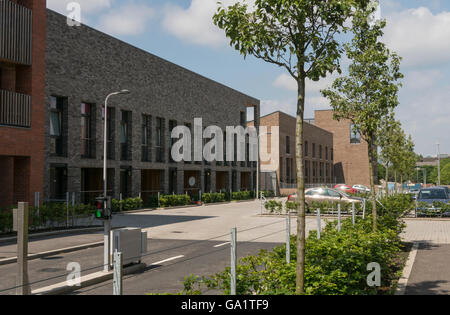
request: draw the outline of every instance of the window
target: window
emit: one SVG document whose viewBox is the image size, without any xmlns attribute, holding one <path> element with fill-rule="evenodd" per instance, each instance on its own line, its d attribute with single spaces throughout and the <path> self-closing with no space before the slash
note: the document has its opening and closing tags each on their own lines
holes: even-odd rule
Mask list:
<svg viewBox="0 0 450 315">
<path fill-rule="evenodd" d="M 192 124 L 190 123 L 185 123 L 185 125 L 189 130 L 192 136 Z M 189 161 L 184 161 L 184 163 L 189 164 L 191 164 L 191 160 L 187 160 Z M 191 155 L 193 151 L 191 147 Z M 192 159 L 192 154 L 190 158 Z M 192 142 L 192 138 L 191 136 L 191 140 Z M 192 146 L 192 143 L 191 144 Z"/>
<path fill-rule="evenodd" d="M 176 142 L 176 139 L 172 138 L 171 135 L 171 134 L 173 130 L 177 125 L 177 121 L 173 120 L 169 120 L 169 155 L 169 159 L 170 163 L 174 163 L 171 152 L 173 144 Z"/>
<path fill-rule="evenodd" d="M 360 144 L 361 142 L 361 136 L 359 131 L 357 130 L 355 125 L 353 124 L 351 124 L 350 129 L 350 143 L 353 144 Z"/>
<path fill-rule="evenodd" d="M 110 107 L 108 107 L 107 122 L 107 159 L 112 160 L 116 159 L 115 158 L 114 141 L 114 119 L 115 115 L 114 108 Z M 102 109 L 102 116 L 104 122 L 104 106 Z"/>
<path fill-rule="evenodd" d="M 332 149 L 330 150 L 331 154 L 330 153 L 331 156 L 330 157 L 332 162 L 334 159 L 334 150 Z"/>
<path fill-rule="evenodd" d="M 312 145 L 312 157 L 315 158 L 316 156 L 316 147 L 314 142 Z"/>
<path fill-rule="evenodd" d="M 156 121 L 155 146 L 156 160 L 156 162 L 164 162 L 163 142 L 164 128 L 164 119 L 157 116 Z"/>
<path fill-rule="evenodd" d="M 67 166 L 52 165 L 50 168 L 50 200 L 63 200 L 66 198 L 67 184 Z"/>
<path fill-rule="evenodd" d="M 64 152 L 63 145 L 63 119 L 64 105 L 66 101 L 66 98 L 52 96 L 50 99 L 50 146 L 51 154 L 57 156 L 63 156 Z"/>
<path fill-rule="evenodd" d="M 291 182 L 291 160 L 290 158 L 286 158 L 286 182 L 289 183 Z"/>
<path fill-rule="evenodd" d="M 305 149 L 305 156 L 308 156 L 309 152 L 308 151 L 308 141 L 305 141 L 305 145 L 304 143 Z"/>
<path fill-rule="evenodd" d="M 94 107 L 92 104 L 82 103 L 81 106 L 81 156 L 84 158 L 94 158 L 94 148 L 93 143 L 94 145 L 93 136 L 94 132 L 93 127 L 93 120 L 94 122 L 93 116 L 94 112 L 93 111 Z"/>
<path fill-rule="evenodd" d="M 319 157 L 321 160 L 323 156 L 322 153 L 322 145 L 319 145 Z"/>
<path fill-rule="evenodd" d="M 325 147 L 325 159 L 328 160 L 328 147 Z"/>
<path fill-rule="evenodd" d="M 310 163 L 309 161 L 305 161 L 305 177 L 308 178 L 309 176 Z"/>
<path fill-rule="evenodd" d="M 150 152 L 151 145 L 150 141 L 151 137 L 151 116 L 149 115 L 142 115 L 142 132 L 141 137 L 142 141 L 141 145 L 142 153 L 142 160 L 143 162 L 147 162 L 151 160 L 151 150 Z"/>
<path fill-rule="evenodd" d="M 288 136 L 286 136 L 286 154 L 290 154 L 290 137 Z"/>
<path fill-rule="evenodd" d="M 121 160 L 131 160 L 131 136 L 130 134 L 132 129 L 131 128 L 131 112 L 129 111 L 123 111 L 122 109 L 121 113 L 120 122 L 120 138 L 121 156 Z"/>
</svg>

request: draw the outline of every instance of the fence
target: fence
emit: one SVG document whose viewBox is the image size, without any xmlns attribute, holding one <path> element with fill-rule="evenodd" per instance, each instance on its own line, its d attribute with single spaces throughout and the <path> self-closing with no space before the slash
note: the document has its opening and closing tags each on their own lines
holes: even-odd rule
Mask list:
<svg viewBox="0 0 450 315">
<path fill-rule="evenodd" d="M 282 233 L 285 233 L 286 255 L 286 264 L 296 263 L 291 261 L 290 245 L 291 239 L 291 213 L 287 213 L 284 219 L 273 222 L 244 229 L 232 228 L 230 233 L 215 236 L 207 239 L 194 241 L 184 244 L 155 250 L 146 253 L 138 257 L 131 258 L 128 260 L 134 260 L 138 258 L 141 260 L 153 257 L 158 257 L 162 253 L 168 252 L 176 250 L 178 252 L 185 248 L 190 248 L 201 243 L 222 239 L 227 236 L 231 237 L 229 242 L 216 245 L 210 250 L 188 257 L 182 255 L 175 257 L 177 259 L 168 259 L 164 262 L 172 261 L 169 265 L 162 265 L 162 262 L 147 264 L 146 273 L 158 272 L 163 269 L 191 260 L 215 254 L 228 249 L 230 254 L 230 261 L 231 271 L 230 275 L 231 291 L 233 295 L 237 294 L 238 279 L 237 274 L 237 265 L 238 261 L 237 250 L 239 246 L 238 240 L 240 235 L 251 232 L 250 239 L 246 239 L 245 242 L 252 242 Z M 120 295 L 124 293 L 123 282 L 124 278 L 122 253 L 116 251 L 113 255 L 113 288 L 112 293 L 116 295 Z M 55 276 L 28 282 L 22 285 L 4 288 L 0 287 L 0 294 L 14 293 L 16 289 L 25 286 L 30 287 L 45 283 L 60 281 L 64 279 L 73 283 L 74 279 L 72 273 L 68 271 Z M 322 221 L 320 208 L 316 210 L 317 219 L 317 225 L 316 230 L 317 238 L 320 239 L 322 230 Z M 78 271 L 80 276 L 84 273 L 102 270 L 107 265 L 103 264 L 99 264 Z M 273 232 L 265 233 L 268 227 L 285 223 L 283 228 L 277 229 Z M 356 225 L 356 212 L 354 207 L 352 210 L 352 224 Z M 338 207 L 338 224 L 336 228 L 339 230 L 341 225 L 340 207 Z M 253 236 L 259 228 L 264 234 L 254 237 Z M 136 275 L 131 275 L 128 277 L 136 277 Z M 150 248 L 152 243 L 149 243 Z"/>
</svg>

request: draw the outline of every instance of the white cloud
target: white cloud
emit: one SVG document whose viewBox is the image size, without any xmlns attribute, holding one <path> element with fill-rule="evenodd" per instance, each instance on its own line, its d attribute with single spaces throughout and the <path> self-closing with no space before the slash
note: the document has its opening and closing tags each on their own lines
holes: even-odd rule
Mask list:
<svg viewBox="0 0 450 315">
<path fill-rule="evenodd" d="M 47 7 L 62 14 L 68 14 L 67 7 L 68 4 L 74 2 L 80 4 L 81 9 L 81 13 L 89 13 L 97 11 L 101 9 L 110 8 L 111 6 L 111 0 L 47 0 Z"/>
<path fill-rule="evenodd" d="M 100 17 L 98 29 L 113 35 L 138 35 L 146 31 L 148 23 L 155 15 L 155 13 L 153 9 L 144 5 L 127 5 L 114 10 Z"/>
<path fill-rule="evenodd" d="M 384 39 L 390 48 L 397 52 L 400 56 L 404 57 L 404 65 L 411 66 L 441 65 L 450 62 L 450 12 L 444 11 L 434 15 L 428 8 L 422 7 L 418 7 L 420 8 L 404 10 L 398 13 L 391 14 L 387 19 L 388 23 L 385 32 Z"/>
<path fill-rule="evenodd" d="M 331 86 L 334 81 L 338 76 L 333 74 L 321 79 L 318 81 L 306 80 L 306 94 L 320 94 L 320 91 L 327 88 Z M 284 73 L 277 77 L 273 83 L 273 86 L 284 89 L 290 91 L 297 91 L 297 84 L 295 80 L 289 75 Z"/>
<path fill-rule="evenodd" d="M 187 42 L 212 47 L 218 47 L 226 45 L 228 42 L 224 34 L 224 32 L 214 25 L 212 19 L 214 14 L 217 10 L 218 6 L 217 1 L 213 0 L 192 0 L 191 4 L 186 10 L 180 6 L 171 4 L 166 6 L 162 23 L 164 28 L 170 33 L 180 39 Z M 235 3 L 240 0 L 222 0 L 223 5 L 227 6 Z M 250 4 L 254 1 L 250 0 L 246 2 Z"/>
</svg>

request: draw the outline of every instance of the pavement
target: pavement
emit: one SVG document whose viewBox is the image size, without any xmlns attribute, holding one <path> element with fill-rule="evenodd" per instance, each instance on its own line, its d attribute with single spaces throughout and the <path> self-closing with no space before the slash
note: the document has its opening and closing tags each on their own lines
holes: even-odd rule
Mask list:
<svg viewBox="0 0 450 315">
<path fill-rule="evenodd" d="M 251 254 L 256 254 L 261 248 L 270 249 L 285 242 L 285 216 L 260 216 L 260 202 L 249 202 L 210 205 L 201 207 L 169 209 L 120 215 L 114 216 L 113 227 L 140 227 L 148 233 L 148 254 L 142 261 L 148 265 L 143 272 L 133 275 L 129 275 L 124 278 L 124 294 L 175 293 L 182 290 L 184 277 L 190 274 L 203 275 L 210 275 L 224 270 L 224 266 L 229 266 L 229 252 L 230 228 L 237 227 L 238 256 L 242 257 Z M 405 241 L 420 243 L 405 289 L 405 294 L 448 294 L 450 290 L 450 220 L 406 219 L 407 227 L 403 237 Z M 61 253 L 29 261 L 29 278 L 34 290 L 64 281 L 68 274 L 67 265 L 72 261 L 80 264 L 83 276 L 102 270 L 103 258 L 103 247 L 96 247 L 73 252 Z M 101 231 L 36 238 L 30 241 L 30 253 L 35 253 L 102 241 L 103 236 Z M 0 294 L 15 294 L 13 289 L 5 290 L 15 286 L 16 263 L 0 266 Z M 112 281 L 77 290 L 76 294 L 112 294 Z M 15 244 L 4 245 L 0 244 L 0 259 L 15 256 Z M 317 227 L 317 218 L 308 216 L 306 220 L 307 233 Z M 296 233 L 296 219 L 292 217 L 291 232 Z M 323 227 L 326 221 L 326 217 L 321 223 Z"/>
</svg>

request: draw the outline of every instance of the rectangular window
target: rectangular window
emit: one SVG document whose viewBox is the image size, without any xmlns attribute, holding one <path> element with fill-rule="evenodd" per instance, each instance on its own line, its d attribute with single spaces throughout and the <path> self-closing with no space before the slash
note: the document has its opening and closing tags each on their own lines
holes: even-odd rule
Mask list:
<svg viewBox="0 0 450 315">
<path fill-rule="evenodd" d="M 305 141 L 305 145 L 304 143 L 305 149 L 305 157 L 307 157 L 309 153 L 308 150 L 308 141 Z"/>
<path fill-rule="evenodd" d="M 290 154 L 290 137 L 288 136 L 286 136 L 286 154 Z"/>
<path fill-rule="evenodd" d="M 107 122 L 107 159 L 112 160 L 116 159 L 115 158 L 114 141 L 114 129 L 115 113 L 114 108 L 110 107 L 108 107 Z M 104 106 L 102 109 L 102 118 L 104 122 Z"/>
<path fill-rule="evenodd" d="M 94 158 L 94 143 L 93 139 L 94 131 L 94 110 L 95 106 L 93 104 L 83 103 L 81 105 L 81 156 L 84 158 Z"/>
<path fill-rule="evenodd" d="M 185 125 L 189 130 L 191 134 L 192 135 L 192 124 L 190 123 L 185 123 Z M 191 137 L 191 155 L 193 151 L 192 148 L 192 136 Z M 191 164 L 191 163 L 190 159 L 189 161 L 185 161 L 183 162 L 187 164 Z M 192 154 L 191 157 L 192 159 Z"/>
<path fill-rule="evenodd" d="M 142 140 L 141 146 L 142 152 L 142 160 L 143 162 L 147 162 L 151 160 L 151 149 L 150 151 L 151 145 L 150 141 L 151 137 L 151 116 L 149 115 L 142 115 L 142 132 L 141 136 Z"/>
<path fill-rule="evenodd" d="M 66 198 L 67 184 L 67 166 L 50 166 L 50 200 L 63 200 Z"/>
<path fill-rule="evenodd" d="M 170 163 L 174 163 L 171 152 L 173 144 L 175 143 L 177 139 L 172 138 L 171 135 L 171 134 L 173 130 L 177 125 L 177 121 L 173 120 L 169 120 L 169 156 L 169 161 Z"/>
<path fill-rule="evenodd" d="M 63 134 L 63 119 L 64 105 L 67 99 L 67 98 L 51 96 L 50 99 L 50 146 L 51 154 L 55 156 L 64 156 L 63 139 L 64 139 Z"/>
<path fill-rule="evenodd" d="M 316 156 L 316 149 L 315 151 L 316 147 L 314 142 L 312 145 L 312 157 L 315 158 Z"/>
<path fill-rule="evenodd" d="M 131 152 L 131 112 L 122 110 L 121 112 L 120 123 L 120 140 L 121 156 L 121 160 L 125 161 L 130 160 L 132 159 Z"/>
<path fill-rule="evenodd" d="M 328 160 L 328 147 L 325 147 L 325 159 Z"/>
<path fill-rule="evenodd" d="M 322 145 L 319 145 L 319 157 L 321 160 L 323 156 L 322 153 Z"/>
<path fill-rule="evenodd" d="M 155 146 L 156 162 L 164 162 L 164 139 L 163 141 L 164 133 L 164 118 L 157 117 L 156 120 L 156 127 L 155 142 Z"/>
<path fill-rule="evenodd" d="M 331 150 L 331 161 L 335 160 L 334 159 L 334 152 L 332 148 Z"/>
<path fill-rule="evenodd" d="M 353 144 L 360 144 L 361 142 L 361 137 L 360 132 L 359 132 L 354 124 L 351 124 L 350 127 L 350 143 Z"/>
</svg>

